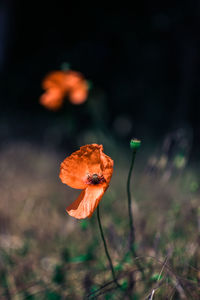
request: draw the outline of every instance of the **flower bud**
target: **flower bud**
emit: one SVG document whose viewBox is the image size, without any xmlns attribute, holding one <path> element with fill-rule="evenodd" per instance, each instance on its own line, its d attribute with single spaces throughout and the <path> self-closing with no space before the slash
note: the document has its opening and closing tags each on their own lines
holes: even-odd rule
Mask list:
<svg viewBox="0 0 200 300">
<path fill-rule="evenodd" d="M 138 148 L 140 148 L 141 142 L 140 140 L 136 139 L 131 139 L 130 144 L 130 148 L 136 151 L 137 151 Z"/>
</svg>

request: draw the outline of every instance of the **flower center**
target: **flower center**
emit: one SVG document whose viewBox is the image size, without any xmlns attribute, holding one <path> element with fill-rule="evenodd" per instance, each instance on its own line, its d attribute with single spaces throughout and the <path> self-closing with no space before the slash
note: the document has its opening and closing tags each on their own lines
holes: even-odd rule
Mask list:
<svg viewBox="0 0 200 300">
<path fill-rule="evenodd" d="M 98 175 L 97 174 L 93 174 L 91 180 L 93 184 L 98 184 L 100 181 L 100 179 Z"/>
<path fill-rule="evenodd" d="M 87 182 L 89 184 L 91 184 L 96 185 L 107 181 L 105 180 L 103 175 L 99 175 L 95 173 L 96 174 L 88 175 Z"/>
</svg>

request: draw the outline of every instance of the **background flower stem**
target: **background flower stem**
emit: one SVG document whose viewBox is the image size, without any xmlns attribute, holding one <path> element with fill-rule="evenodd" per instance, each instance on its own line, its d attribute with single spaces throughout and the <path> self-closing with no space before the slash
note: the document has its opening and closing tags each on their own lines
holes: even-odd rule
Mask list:
<svg viewBox="0 0 200 300">
<path fill-rule="evenodd" d="M 121 287 L 120 286 L 117 280 L 114 269 L 112 261 L 110 256 L 108 250 L 106 242 L 104 235 L 102 226 L 100 216 L 100 210 L 98 205 L 97 210 L 97 215 L 98 223 L 100 231 L 101 237 L 103 241 L 105 252 L 106 255 L 109 262 L 109 265 L 112 273 L 113 279 L 117 286 L 117 287 Z"/>
<path fill-rule="evenodd" d="M 135 229 L 132 211 L 132 204 L 131 197 L 130 184 L 132 172 L 134 165 L 137 150 L 139 147 L 137 146 L 131 149 L 133 149 L 132 156 L 132 158 L 130 167 L 128 175 L 127 183 L 127 187 L 128 205 L 129 223 L 130 228 L 129 241 L 129 249 L 132 254 L 133 257 L 138 268 L 141 272 L 142 274 L 142 278 L 145 279 L 143 268 L 138 260 L 134 258 L 137 258 L 137 253 L 135 247 Z"/>
<path fill-rule="evenodd" d="M 129 222 L 130 229 L 129 242 L 129 248 L 135 258 L 136 254 L 136 253 L 134 245 L 135 241 L 135 230 L 133 218 L 132 209 L 131 195 L 130 188 L 130 183 L 132 172 L 134 165 L 137 150 L 133 149 L 132 155 L 132 159 L 129 171 L 127 182 L 127 188 L 128 204 Z"/>
</svg>

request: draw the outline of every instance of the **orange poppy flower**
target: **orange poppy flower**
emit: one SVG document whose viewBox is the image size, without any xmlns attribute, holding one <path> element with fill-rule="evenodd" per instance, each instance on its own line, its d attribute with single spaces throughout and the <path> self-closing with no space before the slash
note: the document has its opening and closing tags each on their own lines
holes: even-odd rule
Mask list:
<svg viewBox="0 0 200 300">
<path fill-rule="evenodd" d="M 88 94 L 88 83 L 84 78 L 81 73 L 73 71 L 54 71 L 47 75 L 44 80 L 42 86 L 44 90 L 46 90 L 44 94 L 40 97 L 40 104 L 51 110 L 58 110 L 62 106 L 64 99 L 68 94 L 70 101 L 74 104 L 80 104 L 84 102 L 87 98 Z"/>
<path fill-rule="evenodd" d="M 77 151 L 73 153 L 62 162 L 60 168 L 60 178 L 63 183 L 73 188 L 78 189 L 83 189 L 83 190 L 77 199 L 70 205 L 66 209 L 69 215 L 74 217 L 78 219 L 83 219 L 91 216 L 98 205 L 101 199 L 109 185 L 112 176 L 113 170 L 113 161 L 110 157 L 103 153 L 103 146 L 96 144 L 92 144 L 83 146 Z"/>
</svg>

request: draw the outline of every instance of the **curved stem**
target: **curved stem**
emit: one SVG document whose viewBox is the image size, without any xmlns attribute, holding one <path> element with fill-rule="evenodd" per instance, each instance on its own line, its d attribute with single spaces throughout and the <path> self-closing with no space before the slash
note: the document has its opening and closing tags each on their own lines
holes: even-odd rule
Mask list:
<svg viewBox="0 0 200 300">
<path fill-rule="evenodd" d="M 105 251 L 107 258 L 108 259 L 110 268 L 113 278 L 114 281 L 117 286 L 117 287 L 121 287 L 120 286 L 117 280 L 114 269 L 111 258 L 109 254 L 106 242 L 104 235 L 102 226 L 100 216 L 100 210 L 98 205 L 97 210 L 97 215 L 98 223 L 100 231 L 101 237 L 103 241 Z"/>
<path fill-rule="evenodd" d="M 136 256 L 134 245 L 135 239 L 135 229 L 133 220 L 132 207 L 131 197 L 130 186 L 130 182 L 133 168 L 136 155 L 136 150 L 134 149 L 133 151 L 131 164 L 130 167 L 127 182 L 127 188 L 128 204 L 129 222 L 130 229 L 129 244 L 129 248 L 133 255 L 134 256 Z"/>
</svg>

